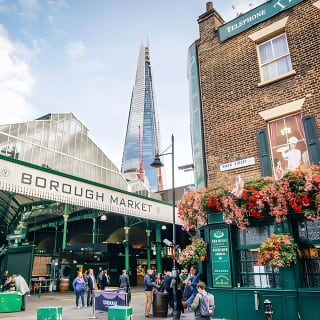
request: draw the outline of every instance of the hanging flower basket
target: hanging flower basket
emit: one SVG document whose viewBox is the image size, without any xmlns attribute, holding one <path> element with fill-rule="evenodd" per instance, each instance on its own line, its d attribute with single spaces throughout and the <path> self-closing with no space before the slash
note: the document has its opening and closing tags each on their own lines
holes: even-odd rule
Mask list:
<svg viewBox="0 0 320 320">
<path fill-rule="evenodd" d="M 288 234 L 274 234 L 266 240 L 258 249 L 258 261 L 257 265 L 261 265 L 271 267 L 287 267 L 291 265 L 296 262 L 297 256 L 300 255 L 300 252 L 297 245 L 292 237 Z"/>
<path fill-rule="evenodd" d="M 194 265 L 205 260 L 206 255 L 207 251 L 207 245 L 205 241 L 201 238 L 199 239 L 195 238 L 191 238 L 192 243 L 182 250 L 177 261 L 180 264 L 185 268 L 187 268 L 192 265 Z"/>
<path fill-rule="evenodd" d="M 201 205 L 201 200 L 204 189 L 197 192 L 191 189 L 184 194 L 181 200 L 178 205 L 178 216 L 182 224 L 182 229 L 188 231 L 196 228 L 198 223 L 201 226 L 207 224 L 207 212 L 203 211 Z"/>
<path fill-rule="evenodd" d="M 249 225 L 251 220 L 258 219 L 268 216 L 274 217 L 277 222 L 285 221 L 289 214 L 302 214 L 306 219 L 314 221 L 320 221 L 320 166 L 313 165 L 310 169 L 302 168 L 299 170 L 286 173 L 280 181 L 269 177 L 262 179 L 247 181 L 244 184 L 244 189 L 240 198 L 234 196 L 228 189 L 216 188 L 196 192 L 192 189 L 186 193 L 179 204 L 179 217 L 183 226 L 183 229 L 188 231 L 195 228 L 206 224 L 208 214 L 222 213 L 224 218 L 225 222 L 229 224 L 234 223 L 241 229 L 245 229 Z"/>
</svg>

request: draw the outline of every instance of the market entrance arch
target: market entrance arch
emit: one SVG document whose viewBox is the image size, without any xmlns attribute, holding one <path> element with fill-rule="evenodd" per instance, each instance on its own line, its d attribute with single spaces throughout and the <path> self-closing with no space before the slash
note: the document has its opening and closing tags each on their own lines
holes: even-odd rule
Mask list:
<svg viewBox="0 0 320 320">
<path fill-rule="evenodd" d="M 36 277 L 44 277 L 46 272 L 49 278 L 61 278 L 67 265 L 71 272 L 69 278 L 78 269 L 83 269 L 90 267 L 97 269 L 99 265 L 108 268 L 117 283 L 119 274 L 124 267 L 131 273 L 133 284 L 140 281 L 137 271 L 143 267 L 149 267 L 153 264 L 157 270 L 162 271 L 163 262 L 169 263 L 170 259 L 169 254 L 170 250 L 162 246 L 161 239 L 166 237 L 170 238 L 172 227 L 172 205 L 168 203 L 115 188 L 0 155 L 0 208 L 4 223 L 1 227 L 2 243 L 5 235 L 11 246 L 2 254 L 1 263 L 2 270 L 12 268 L 9 272 L 21 273 L 17 264 L 12 264 L 16 259 L 18 252 L 25 257 L 30 256 L 30 266 L 23 273 L 29 279 Z"/>
</svg>

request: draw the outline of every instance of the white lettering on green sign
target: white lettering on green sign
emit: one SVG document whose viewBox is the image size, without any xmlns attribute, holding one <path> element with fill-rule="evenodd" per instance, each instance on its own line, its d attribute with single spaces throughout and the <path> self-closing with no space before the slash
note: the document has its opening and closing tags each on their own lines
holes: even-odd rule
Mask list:
<svg viewBox="0 0 320 320">
<path fill-rule="evenodd" d="M 221 42 L 222 42 L 250 28 L 254 25 L 263 21 L 291 7 L 304 0 L 271 0 L 267 2 L 248 12 L 225 24 L 219 28 L 219 37 Z"/>
<path fill-rule="evenodd" d="M 210 231 L 211 246 L 211 258 L 213 283 L 213 287 L 231 287 L 231 272 L 229 250 L 229 237 L 227 227 L 222 229 L 216 229 Z"/>
</svg>

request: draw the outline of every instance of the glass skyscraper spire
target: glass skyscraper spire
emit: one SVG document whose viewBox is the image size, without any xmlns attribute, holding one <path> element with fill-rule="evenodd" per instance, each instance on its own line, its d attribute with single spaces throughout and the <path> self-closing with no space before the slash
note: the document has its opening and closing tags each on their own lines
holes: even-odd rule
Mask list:
<svg viewBox="0 0 320 320">
<path fill-rule="evenodd" d="M 158 119 L 155 102 L 154 86 L 150 61 L 149 46 L 142 43 L 140 50 L 136 75 L 135 83 L 132 94 L 127 129 L 122 162 L 122 167 L 121 171 L 124 173 L 132 173 L 136 172 L 139 177 L 139 170 L 143 167 L 144 175 L 148 178 L 149 186 L 151 191 L 162 191 L 162 178 L 161 169 L 157 169 L 150 166 L 154 159 L 156 153 L 159 153 L 160 143 L 160 135 Z"/>
</svg>

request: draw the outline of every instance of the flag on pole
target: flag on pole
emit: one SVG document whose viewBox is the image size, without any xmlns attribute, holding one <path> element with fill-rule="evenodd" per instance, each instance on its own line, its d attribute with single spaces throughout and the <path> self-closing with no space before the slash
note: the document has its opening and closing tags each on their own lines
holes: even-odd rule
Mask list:
<svg viewBox="0 0 320 320">
<path fill-rule="evenodd" d="M 239 174 L 238 177 L 237 176 L 235 184 L 231 193 L 236 197 L 239 198 L 241 198 L 244 188 L 244 183 Z"/>
</svg>

